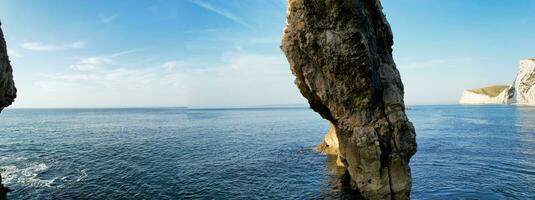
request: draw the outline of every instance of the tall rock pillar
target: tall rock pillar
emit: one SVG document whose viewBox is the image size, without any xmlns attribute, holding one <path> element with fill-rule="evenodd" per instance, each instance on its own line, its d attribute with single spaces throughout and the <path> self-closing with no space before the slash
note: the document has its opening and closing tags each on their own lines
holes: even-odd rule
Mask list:
<svg viewBox="0 0 535 200">
<path fill-rule="evenodd" d="M 351 176 L 351 187 L 368 199 L 409 199 L 412 183 L 409 160 L 416 152 L 415 132 L 405 113 L 403 86 L 392 56 L 393 35 L 389 25 L 383 13 L 379 0 L 289 0 L 288 9 L 287 25 L 285 29 L 281 47 L 288 59 L 293 73 L 296 77 L 295 82 L 303 96 L 307 98 L 311 108 L 334 125 L 339 143 L 339 152 L 341 160 Z"/>
</svg>

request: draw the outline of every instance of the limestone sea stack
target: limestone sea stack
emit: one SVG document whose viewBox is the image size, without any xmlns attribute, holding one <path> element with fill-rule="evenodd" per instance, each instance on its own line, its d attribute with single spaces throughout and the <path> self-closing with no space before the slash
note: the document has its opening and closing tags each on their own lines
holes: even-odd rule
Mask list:
<svg viewBox="0 0 535 200">
<path fill-rule="evenodd" d="M 460 104 L 503 104 L 526 105 L 535 105 L 535 59 L 525 59 L 520 61 L 517 76 L 514 82 L 511 86 L 505 85 L 496 85 L 477 89 L 465 90 L 459 101 Z"/>
<path fill-rule="evenodd" d="M 333 124 L 339 143 L 339 154 L 341 162 L 346 166 L 351 178 L 351 187 L 367 199 L 409 199 L 412 183 L 409 160 L 416 152 L 415 132 L 413 126 L 406 116 L 403 98 L 404 94 L 403 86 L 392 56 L 393 37 L 391 29 L 382 11 L 382 7 L 379 0 L 289 0 L 287 23 L 282 40 L 281 47 L 288 59 L 293 73 L 296 77 L 295 82 L 303 96 L 307 98 L 311 108 Z"/>
<path fill-rule="evenodd" d="M 16 97 L 16 93 L 17 91 L 14 84 L 12 72 L 12 68 L 8 57 L 6 44 L 3 33 L 0 27 L 0 112 L 6 107 L 12 104 L 12 103 Z"/>
</svg>

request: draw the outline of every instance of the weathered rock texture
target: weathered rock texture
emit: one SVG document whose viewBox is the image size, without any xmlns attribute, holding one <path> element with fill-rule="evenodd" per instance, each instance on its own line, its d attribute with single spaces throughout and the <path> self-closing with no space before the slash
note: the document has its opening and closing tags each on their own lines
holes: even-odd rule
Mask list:
<svg viewBox="0 0 535 200">
<path fill-rule="evenodd" d="M 477 89 L 469 90 L 465 90 L 459 101 L 460 104 L 504 104 L 527 105 L 535 105 L 535 59 L 525 59 L 520 61 L 517 76 L 512 86 L 493 86 Z"/>
<path fill-rule="evenodd" d="M 535 59 L 526 59 L 520 61 L 518 72 L 517 76 L 513 84 L 512 92 L 514 95 L 512 98 L 511 102 L 522 105 L 535 105 Z"/>
<path fill-rule="evenodd" d="M 12 103 L 16 97 L 16 93 L 17 91 L 14 85 L 13 77 L 12 72 L 12 68 L 8 57 L 6 45 L 3 33 L 0 27 L 0 113 L 2 109 L 12 104 Z"/>
<path fill-rule="evenodd" d="M 409 161 L 416 151 L 415 131 L 405 114 L 405 108 L 403 100 L 403 86 L 399 74 L 392 57 L 393 36 L 389 25 L 383 13 L 379 0 L 289 0 L 287 24 L 282 41 L 282 48 L 286 55 L 296 78 L 295 82 L 303 96 L 307 98 L 312 109 L 334 125 L 339 142 L 340 157 L 351 177 L 351 186 L 368 199 L 409 199 L 412 182 Z"/>
</svg>

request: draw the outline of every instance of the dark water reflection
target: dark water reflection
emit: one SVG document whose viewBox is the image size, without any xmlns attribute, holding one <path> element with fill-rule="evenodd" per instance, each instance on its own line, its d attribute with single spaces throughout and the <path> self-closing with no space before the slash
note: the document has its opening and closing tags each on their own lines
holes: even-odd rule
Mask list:
<svg viewBox="0 0 535 200">
<path fill-rule="evenodd" d="M 326 181 L 329 187 L 325 189 L 324 195 L 322 195 L 320 199 L 345 199 L 349 200 L 360 199 L 364 199 L 360 196 L 357 193 L 351 189 L 349 185 L 350 181 L 350 177 L 347 171 L 344 167 L 340 167 L 336 164 L 337 156 L 326 155 L 327 159 L 325 164 L 328 175 Z"/>
</svg>

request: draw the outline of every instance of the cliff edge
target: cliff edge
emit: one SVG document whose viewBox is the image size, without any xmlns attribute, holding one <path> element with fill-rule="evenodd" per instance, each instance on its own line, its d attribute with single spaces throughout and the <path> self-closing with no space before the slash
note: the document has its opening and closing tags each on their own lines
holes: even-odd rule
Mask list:
<svg viewBox="0 0 535 200">
<path fill-rule="evenodd" d="M 465 90 L 459 101 L 460 104 L 504 104 L 508 103 L 509 99 L 509 93 L 511 89 L 511 86 L 503 85 L 495 85 L 482 88 Z"/>
<path fill-rule="evenodd" d="M 415 130 L 406 116 L 403 99 L 404 91 L 400 76 L 392 57 L 393 36 L 389 25 L 383 13 L 379 0 L 345 0 L 341 1 L 323 0 L 289 0 L 287 23 L 282 40 L 281 48 L 286 55 L 296 78 L 295 83 L 303 96 L 307 98 L 311 108 L 333 124 L 339 143 L 339 157 L 351 176 L 351 187 L 367 199 L 409 199 L 412 183 L 409 160 L 416 152 Z"/>
<path fill-rule="evenodd" d="M 521 60 L 519 64 L 518 73 L 513 85 L 512 93 L 514 94 L 511 101 L 516 104 L 523 105 L 535 105 L 535 59 L 524 59 L 526 60 Z"/>
<path fill-rule="evenodd" d="M 465 90 L 459 101 L 460 104 L 505 104 L 528 105 L 535 105 L 535 59 L 525 59 L 520 61 L 517 76 L 514 82 L 511 86 L 503 85 L 491 86 L 483 88 L 469 90 Z"/>
</svg>

